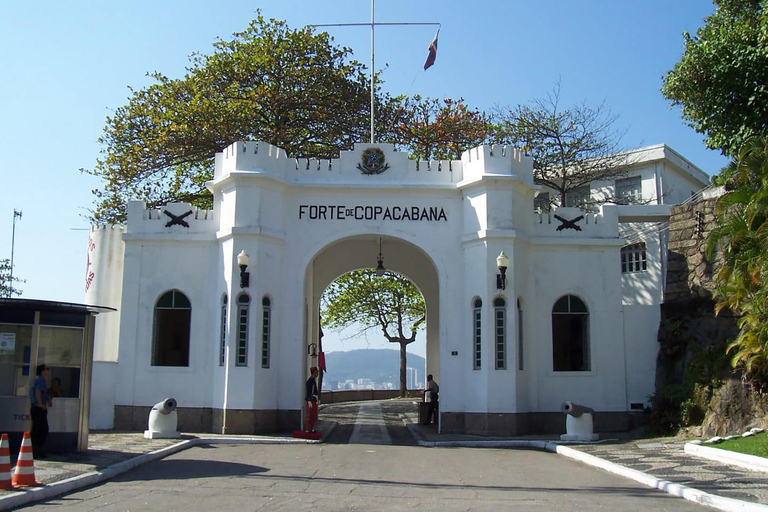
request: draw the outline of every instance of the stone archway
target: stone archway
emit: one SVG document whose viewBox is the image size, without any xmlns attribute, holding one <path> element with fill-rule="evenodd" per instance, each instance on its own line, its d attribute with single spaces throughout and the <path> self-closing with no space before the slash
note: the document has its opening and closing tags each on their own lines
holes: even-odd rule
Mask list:
<svg viewBox="0 0 768 512">
<path fill-rule="evenodd" d="M 437 270 L 431 259 L 422 249 L 410 242 L 392 236 L 373 234 L 363 234 L 340 239 L 329 243 L 316 254 L 308 266 L 305 286 L 306 320 L 306 345 L 318 340 L 320 329 L 318 314 L 321 297 L 326 288 L 338 277 L 350 271 L 365 268 L 375 268 L 379 252 L 379 239 L 381 239 L 381 250 L 385 267 L 410 279 L 421 292 L 425 302 L 427 315 L 426 330 L 426 350 L 427 372 L 439 376 L 439 318 L 440 306 Z M 316 362 L 305 354 L 305 369 Z"/>
</svg>

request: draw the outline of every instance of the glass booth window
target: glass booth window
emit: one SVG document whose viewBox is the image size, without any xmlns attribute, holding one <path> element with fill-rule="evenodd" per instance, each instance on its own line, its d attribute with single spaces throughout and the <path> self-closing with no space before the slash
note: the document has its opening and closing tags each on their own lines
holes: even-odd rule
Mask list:
<svg viewBox="0 0 768 512">
<path fill-rule="evenodd" d="M 30 377 L 30 365 L 32 334 L 32 325 L 0 324 L 0 396 L 27 396 Z"/>
<path fill-rule="evenodd" d="M 41 326 L 38 347 L 38 364 L 45 364 L 51 368 L 49 386 L 55 387 L 59 397 L 66 397 L 70 398 L 79 397 L 80 373 L 84 329 L 80 328 Z"/>
</svg>

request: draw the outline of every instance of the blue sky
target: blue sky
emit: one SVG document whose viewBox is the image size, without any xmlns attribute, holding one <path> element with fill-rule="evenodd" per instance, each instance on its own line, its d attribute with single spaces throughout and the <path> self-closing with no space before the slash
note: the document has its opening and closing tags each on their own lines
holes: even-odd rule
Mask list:
<svg viewBox="0 0 768 512">
<path fill-rule="evenodd" d="M 370 22 L 369 0 L 276 0 L 250 3 L 239 0 L 136 1 L 120 2 L 40 0 L 0 4 L 0 258 L 10 258 L 13 208 L 24 211 L 16 226 L 15 275 L 26 280 L 22 297 L 82 302 L 88 222 L 84 217 L 93 204 L 92 190 L 101 183 L 78 169 L 93 167 L 101 149 L 97 142 L 109 113 L 127 102 L 129 85 L 139 89 L 150 83 L 145 73 L 157 70 L 172 78 L 181 76 L 192 52 L 209 53 L 213 41 L 244 29 L 259 7 L 266 18 L 285 19 L 292 28 L 312 24 Z M 678 111 L 660 96 L 661 78 L 683 54 L 683 31 L 694 32 L 715 8 L 708 0 L 646 0 L 642 2 L 607 0 L 552 0 L 545 2 L 514 0 L 378 0 L 375 13 L 377 22 L 441 22 L 437 64 L 425 73 L 422 67 L 435 31 L 433 27 L 381 27 L 376 30 L 376 68 L 384 70 L 385 89 L 394 94 L 417 94 L 434 97 L 464 97 L 469 104 L 483 109 L 526 102 L 546 94 L 559 79 L 563 106 L 586 100 L 591 106 L 603 102 L 620 116 L 616 126 L 627 130 L 622 144 L 629 147 L 666 143 L 711 175 L 728 162 L 716 152 L 705 149 L 701 137 L 682 122 Z M 327 28 L 339 44 L 352 48 L 360 61 L 370 61 L 370 31 L 362 27 Z"/>
</svg>

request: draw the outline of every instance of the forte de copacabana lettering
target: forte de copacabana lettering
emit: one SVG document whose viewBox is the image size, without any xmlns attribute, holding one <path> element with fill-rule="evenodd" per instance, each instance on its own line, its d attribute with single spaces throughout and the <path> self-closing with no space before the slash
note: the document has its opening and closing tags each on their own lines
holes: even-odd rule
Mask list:
<svg viewBox="0 0 768 512">
<path fill-rule="evenodd" d="M 397 206 L 390 207 L 374 206 L 357 206 L 349 207 L 342 205 L 305 205 L 299 205 L 298 219 L 323 220 L 344 220 L 348 219 L 363 220 L 408 220 L 419 221 L 423 220 L 430 221 L 447 221 L 446 213 L 442 207 Z"/>
</svg>

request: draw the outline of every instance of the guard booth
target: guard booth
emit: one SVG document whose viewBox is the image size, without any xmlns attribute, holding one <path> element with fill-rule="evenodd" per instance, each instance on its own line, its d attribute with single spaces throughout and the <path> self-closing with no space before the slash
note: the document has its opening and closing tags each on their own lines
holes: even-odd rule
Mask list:
<svg viewBox="0 0 768 512">
<path fill-rule="evenodd" d="M 17 450 L 24 432 L 31 429 L 29 389 L 34 381 L 36 365 L 45 364 L 51 368 L 48 384 L 50 397 L 52 387 L 57 389 L 48 412 L 49 434 L 45 444 L 45 451 L 51 453 L 86 451 L 88 446 L 90 397 L 93 355 L 95 314 L 117 311 L 107 307 L 39 300 L 0 298 L 0 433 L 7 433 L 12 450 Z"/>
</svg>

